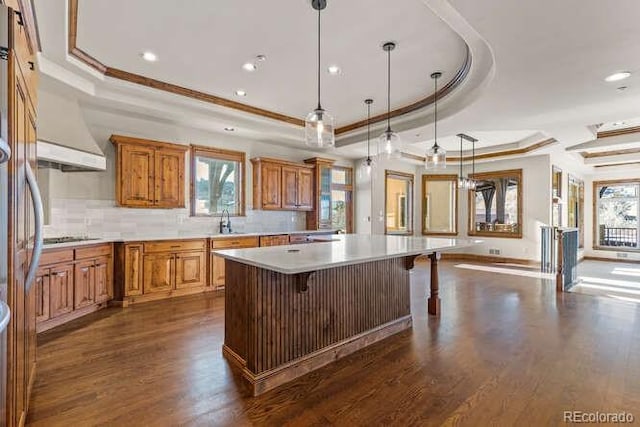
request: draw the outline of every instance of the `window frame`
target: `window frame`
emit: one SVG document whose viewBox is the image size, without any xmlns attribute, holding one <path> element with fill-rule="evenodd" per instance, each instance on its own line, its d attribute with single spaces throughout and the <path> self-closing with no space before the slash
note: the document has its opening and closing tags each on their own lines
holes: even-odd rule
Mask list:
<svg viewBox="0 0 640 427">
<path fill-rule="evenodd" d="M 347 204 L 346 215 L 346 233 L 353 233 L 353 218 L 354 214 L 353 197 L 354 196 L 353 185 L 354 175 L 352 167 L 331 165 L 331 177 L 330 187 L 331 191 L 342 191 L 350 193 L 350 199 Z M 339 184 L 333 182 L 333 170 L 341 170 L 345 171 L 347 184 Z M 332 211 L 331 216 L 333 221 L 333 213 Z"/>
<path fill-rule="evenodd" d="M 239 173 L 241 183 L 237 187 L 239 209 L 237 213 L 231 214 L 232 217 L 246 217 L 246 153 L 244 152 L 191 144 L 190 147 L 190 216 L 195 217 L 216 217 L 221 215 L 220 213 L 206 214 L 196 213 L 196 157 L 206 157 L 218 160 L 238 162 L 240 168 Z"/>
<path fill-rule="evenodd" d="M 623 252 L 640 252 L 640 219 L 638 220 L 637 233 L 637 238 L 638 248 L 632 248 L 621 246 L 599 246 L 599 202 L 598 189 L 603 186 L 610 186 L 624 184 L 640 185 L 640 178 L 630 179 L 607 180 L 599 181 L 593 181 L 592 186 L 592 246 L 593 250 Z M 640 190 L 639 188 L 638 199 L 639 207 L 640 209 Z"/>
<path fill-rule="evenodd" d="M 385 179 L 384 218 L 384 223 L 385 235 L 409 236 L 414 234 L 414 191 L 415 178 L 414 174 L 385 169 Z M 407 216 L 407 232 L 397 232 L 388 230 L 387 221 L 387 213 L 388 181 L 389 177 L 406 180 L 410 183 L 409 188 L 410 192 L 408 205 L 409 209 Z"/>
<path fill-rule="evenodd" d="M 522 239 L 524 226 L 523 219 L 523 169 L 512 169 L 510 170 L 505 170 L 486 172 L 471 174 L 470 177 L 476 180 L 482 180 L 496 178 L 501 178 L 516 177 L 518 181 L 517 195 L 518 199 L 517 207 L 518 227 L 517 232 L 481 231 L 476 231 L 475 216 L 475 199 L 476 191 L 472 190 L 468 191 L 468 226 L 467 235 L 470 236 Z"/>
<path fill-rule="evenodd" d="M 421 221 L 422 235 L 429 236 L 458 236 L 459 232 L 458 197 L 458 190 L 457 186 L 458 178 L 458 174 L 422 174 L 422 196 L 421 200 L 422 210 Z M 426 204 L 426 183 L 431 181 L 446 182 L 451 182 L 453 185 L 454 209 L 455 220 L 454 224 L 455 232 L 430 232 L 425 229 L 424 222 L 427 211 L 425 204 Z"/>
</svg>

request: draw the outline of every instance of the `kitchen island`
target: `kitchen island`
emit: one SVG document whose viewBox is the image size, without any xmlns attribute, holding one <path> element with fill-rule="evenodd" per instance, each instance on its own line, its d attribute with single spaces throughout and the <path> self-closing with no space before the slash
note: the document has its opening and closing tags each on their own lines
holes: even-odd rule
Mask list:
<svg viewBox="0 0 640 427">
<path fill-rule="evenodd" d="M 473 240 L 437 238 L 371 235 L 335 235 L 331 242 L 246 249 L 215 251 L 216 255 L 225 258 L 227 277 L 225 296 L 225 338 L 223 353 L 230 363 L 240 370 L 253 395 L 260 394 L 396 333 L 411 327 L 410 294 L 410 273 L 416 257 L 427 254 L 431 260 L 431 293 L 428 303 L 430 314 L 438 314 L 440 307 L 438 293 L 438 252 L 473 245 Z"/>
</svg>

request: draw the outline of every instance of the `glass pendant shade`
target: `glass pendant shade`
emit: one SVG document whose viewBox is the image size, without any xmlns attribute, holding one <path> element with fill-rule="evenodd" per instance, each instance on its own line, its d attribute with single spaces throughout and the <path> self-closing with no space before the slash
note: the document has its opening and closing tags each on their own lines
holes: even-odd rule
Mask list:
<svg viewBox="0 0 640 427">
<path fill-rule="evenodd" d="M 425 168 L 428 169 L 446 169 L 446 150 L 436 143 L 427 151 L 426 155 Z"/>
<path fill-rule="evenodd" d="M 376 162 L 375 158 L 371 157 L 366 157 L 368 158 L 363 159 L 360 166 L 359 170 L 359 174 L 360 178 L 367 178 L 371 177 L 373 169 L 375 168 Z"/>
<path fill-rule="evenodd" d="M 389 159 L 397 159 L 401 158 L 402 145 L 400 136 L 395 132 L 388 128 L 379 138 L 378 148 L 378 152 L 386 158 Z"/>
<path fill-rule="evenodd" d="M 305 122 L 305 142 L 307 146 L 315 148 L 329 148 L 335 146 L 334 119 L 331 115 L 322 109 L 317 109 L 307 115 Z"/>
</svg>

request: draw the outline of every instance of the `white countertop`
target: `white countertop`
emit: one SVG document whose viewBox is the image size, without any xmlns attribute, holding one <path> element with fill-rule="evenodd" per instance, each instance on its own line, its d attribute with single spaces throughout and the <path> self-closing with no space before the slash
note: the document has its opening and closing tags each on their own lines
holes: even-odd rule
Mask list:
<svg viewBox="0 0 640 427">
<path fill-rule="evenodd" d="M 459 239 L 378 235 L 368 235 L 348 234 L 332 236 L 334 241 L 325 243 L 316 243 L 300 245 L 289 245 L 257 248 L 218 250 L 214 252 L 219 256 L 253 266 L 287 274 L 294 274 L 372 261 L 395 258 L 403 256 L 426 254 L 470 246 L 482 242 L 474 239 Z"/>
<path fill-rule="evenodd" d="M 215 233 L 187 234 L 181 235 L 175 234 L 155 235 L 133 236 L 129 237 L 101 238 L 71 242 L 48 244 L 44 245 L 44 250 L 97 244 L 106 243 L 122 242 L 126 243 L 131 242 L 157 241 L 164 240 L 184 240 L 210 238 L 254 237 L 278 235 L 290 235 L 323 234 L 334 233 L 338 230 L 330 230 L 308 230 L 286 231 L 272 231 L 223 234 Z"/>
</svg>

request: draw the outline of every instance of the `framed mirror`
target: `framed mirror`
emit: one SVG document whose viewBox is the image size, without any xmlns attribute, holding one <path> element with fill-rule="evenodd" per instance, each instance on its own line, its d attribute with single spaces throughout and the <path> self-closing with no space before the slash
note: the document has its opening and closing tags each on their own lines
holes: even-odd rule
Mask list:
<svg viewBox="0 0 640 427">
<path fill-rule="evenodd" d="M 390 234 L 411 235 L 413 231 L 413 175 L 401 172 L 386 170 L 385 175 L 385 234 Z"/>
<path fill-rule="evenodd" d="M 478 173 L 471 175 L 477 182 L 475 191 L 469 190 L 469 236 L 501 237 L 506 238 L 522 238 L 522 169 L 514 169 L 494 172 Z"/>
<path fill-rule="evenodd" d="M 458 222 L 457 175 L 445 174 L 438 175 L 422 175 L 422 234 L 436 236 L 454 236 L 458 234 Z"/>
</svg>

